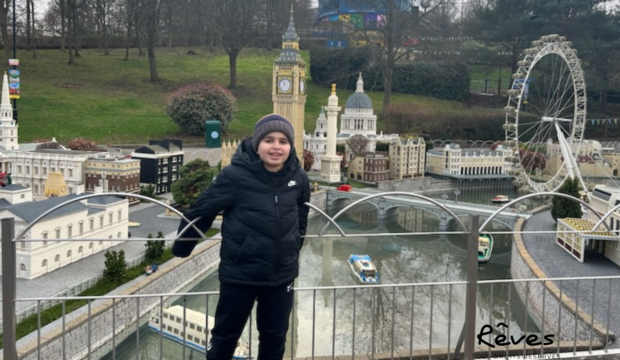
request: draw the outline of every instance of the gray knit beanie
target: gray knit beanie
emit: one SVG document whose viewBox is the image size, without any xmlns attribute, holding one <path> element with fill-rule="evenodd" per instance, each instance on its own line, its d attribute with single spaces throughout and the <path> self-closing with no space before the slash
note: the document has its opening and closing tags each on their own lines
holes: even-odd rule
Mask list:
<svg viewBox="0 0 620 360">
<path fill-rule="evenodd" d="M 292 149 L 294 144 L 294 131 L 290 122 L 285 118 L 278 114 L 273 113 L 265 116 L 258 121 L 255 126 L 252 138 L 252 144 L 254 151 L 257 151 L 260 141 L 269 134 L 277 131 L 281 132 L 287 137 Z"/>
</svg>

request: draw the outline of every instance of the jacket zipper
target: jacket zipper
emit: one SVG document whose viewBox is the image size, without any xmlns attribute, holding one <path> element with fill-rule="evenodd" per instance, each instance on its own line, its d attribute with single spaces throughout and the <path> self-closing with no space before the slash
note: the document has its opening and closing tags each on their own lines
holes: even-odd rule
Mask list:
<svg viewBox="0 0 620 360">
<path fill-rule="evenodd" d="M 278 282 L 278 273 L 277 271 L 279 263 L 279 259 L 280 237 L 280 225 L 278 207 L 278 192 L 276 187 L 274 190 L 274 196 L 275 204 L 274 202 L 275 210 L 276 233 L 275 259 L 274 266 L 274 274 L 277 284 Z"/>
</svg>

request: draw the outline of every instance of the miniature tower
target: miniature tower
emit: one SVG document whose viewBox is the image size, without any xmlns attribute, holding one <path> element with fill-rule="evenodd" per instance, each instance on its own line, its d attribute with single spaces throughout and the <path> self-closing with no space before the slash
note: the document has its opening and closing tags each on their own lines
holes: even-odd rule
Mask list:
<svg viewBox="0 0 620 360">
<path fill-rule="evenodd" d="M 289 23 L 286 31 L 282 39 L 282 50 L 279 57 L 275 60 L 273 68 L 272 92 L 273 108 L 273 112 L 282 115 L 291 122 L 294 130 L 294 139 L 296 155 L 303 165 L 303 137 L 305 114 L 306 90 L 306 66 L 299 50 L 299 37 L 296 32 L 293 16 L 293 8 L 291 4 L 291 13 Z"/>
<path fill-rule="evenodd" d="M 0 108 L 0 147 L 6 150 L 19 150 L 18 139 L 18 127 L 13 118 L 13 109 L 11 103 L 10 104 L 8 78 L 5 72 L 3 79 Z"/>
<path fill-rule="evenodd" d="M 321 167 L 320 180 L 329 183 L 339 182 L 341 178 L 340 169 L 342 158 L 336 155 L 336 145 L 337 123 L 338 112 L 342 109 L 338 105 L 338 98 L 336 94 L 336 85 L 332 83 L 332 92 L 328 99 L 328 104 L 325 108 L 327 115 L 327 135 L 326 154 L 321 157 Z"/>
</svg>

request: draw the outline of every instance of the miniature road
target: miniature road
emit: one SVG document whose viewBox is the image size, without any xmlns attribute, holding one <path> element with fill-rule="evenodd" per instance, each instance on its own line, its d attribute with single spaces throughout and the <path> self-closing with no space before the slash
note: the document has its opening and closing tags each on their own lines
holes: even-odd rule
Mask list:
<svg viewBox="0 0 620 360">
<path fill-rule="evenodd" d="M 576 277 L 620 276 L 620 267 L 609 260 L 595 250 L 589 249 L 584 256 L 584 263 L 580 263 L 566 251 L 555 243 L 554 234 L 523 234 L 523 241 L 531 257 L 541 269 L 549 278 Z M 612 301 L 612 309 L 609 314 L 606 309 L 609 298 L 609 280 L 597 280 L 593 295 L 593 280 L 579 281 L 579 287 L 577 292 L 577 281 L 569 281 L 555 282 L 556 285 L 562 289 L 563 293 L 574 301 L 585 311 L 590 314 L 592 310 L 592 302 L 594 298 L 594 318 L 604 326 L 609 324 L 609 328 L 616 336 L 620 336 L 620 313 L 616 310 L 618 306 L 620 290 L 620 279 L 611 281 Z M 523 231 L 533 231 L 554 230 L 555 223 L 548 210 L 534 215 L 525 222 Z M 620 348 L 620 341 L 614 341 L 609 348 Z"/>
</svg>

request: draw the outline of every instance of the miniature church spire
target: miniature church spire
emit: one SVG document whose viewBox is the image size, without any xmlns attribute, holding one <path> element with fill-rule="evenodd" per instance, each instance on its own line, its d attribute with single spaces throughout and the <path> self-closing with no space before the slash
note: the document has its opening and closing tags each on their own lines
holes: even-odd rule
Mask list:
<svg viewBox="0 0 620 360">
<path fill-rule="evenodd" d="M 8 77 L 5 71 L 3 78 L 0 106 L 0 148 L 7 150 L 15 150 L 19 149 L 18 140 L 18 127 L 13 118 L 13 108 L 10 101 Z"/>
<path fill-rule="evenodd" d="M 2 93 L 2 97 L 1 104 L 3 112 L 4 114 L 4 109 L 8 107 L 11 111 L 12 113 L 12 106 L 10 100 L 9 92 L 8 79 L 7 73 L 5 71 L 3 78 Z"/>
<path fill-rule="evenodd" d="M 359 74 L 356 86 L 356 92 L 359 93 L 363 93 L 364 91 L 364 84 L 361 71 Z"/>
</svg>

